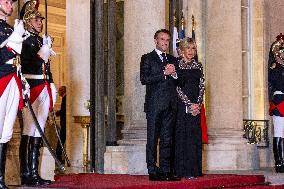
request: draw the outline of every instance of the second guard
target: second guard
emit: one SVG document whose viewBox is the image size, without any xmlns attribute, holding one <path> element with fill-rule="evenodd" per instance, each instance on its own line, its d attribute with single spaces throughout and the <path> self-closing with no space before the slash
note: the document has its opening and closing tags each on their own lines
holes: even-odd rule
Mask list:
<svg viewBox="0 0 284 189">
<path fill-rule="evenodd" d="M 53 81 L 51 72 L 50 71 L 49 58 L 54 52 L 51 47 L 52 43 L 51 38 L 47 36 L 40 37 L 39 35 L 42 31 L 43 26 L 42 21 L 44 18 L 37 9 L 37 1 L 27 1 L 24 5 L 21 11 L 21 18 L 23 19 L 28 35 L 26 39 L 23 43 L 23 47 L 21 56 L 22 72 L 26 78 L 30 86 L 30 100 L 37 119 L 42 130 L 44 130 L 49 111 L 53 108 L 56 98 L 56 89 Z M 31 113 L 26 107 L 23 111 L 23 128 L 20 146 L 20 160 L 21 184 L 28 185 L 41 185 L 50 184 L 51 180 L 46 180 L 40 177 L 38 172 L 40 151 L 39 151 L 42 144 L 42 137 L 37 129 Z"/>
</svg>

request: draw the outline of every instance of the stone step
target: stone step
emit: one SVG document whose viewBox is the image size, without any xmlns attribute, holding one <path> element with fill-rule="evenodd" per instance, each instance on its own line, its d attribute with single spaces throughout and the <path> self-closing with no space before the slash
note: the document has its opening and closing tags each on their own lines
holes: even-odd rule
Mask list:
<svg viewBox="0 0 284 189">
<path fill-rule="evenodd" d="M 272 184 L 273 185 L 284 185 L 284 173 L 276 173 L 274 169 L 275 168 L 262 168 L 258 170 L 235 170 L 229 171 L 225 170 L 219 171 L 206 171 L 207 174 L 232 174 L 249 175 L 264 175 L 265 177 L 265 182 L 268 182 Z"/>
</svg>

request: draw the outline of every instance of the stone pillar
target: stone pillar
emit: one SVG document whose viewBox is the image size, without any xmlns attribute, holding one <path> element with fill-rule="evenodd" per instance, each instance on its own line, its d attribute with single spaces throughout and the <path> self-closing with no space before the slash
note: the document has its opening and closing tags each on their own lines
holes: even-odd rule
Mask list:
<svg viewBox="0 0 284 189">
<path fill-rule="evenodd" d="M 91 109 L 90 107 L 91 115 L 91 127 L 90 125 L 91 133 L 91 153 L 92 169 L 95 168 L 95 171 L 99 173 L 103 173 L 104 169 L 104 165 L 103 158 L 105 151 L 105 115 L 104 84 L 104 50 L 104 41 L 103 24 L 104 26 L 103 17 L 103 11 L 104 1 L 97 1 L 93 0 L 92 3 L 92 14 L 91 12 L 92 20 L 92 30 L 91 46 L 92 50 L 91 68 Z"/>
<path fill-rule="evenodd" d="M 107 145 L 112 146 L 117 145 L 116 113 L 116 31 L 116 22 L 115 18 L 116 8 L 116 0 L 108 0 L 108 54 L 108 64 L 107 91 L 107 122 L 106 137 Z"/>
<path fill-rule="evenodd" d="M 252 145 L 247 145 L 245 140 L 242 137 L 243 133 L 242 128 L 243 113 L 242 100 L 242 57 L 241 2 L 232 0 L 225 1 L 219 0 L 209 0 L 206 6 L 206 21 L 207 25 L 206 32 L 206 80 L 207 118 L 209 134 L 209 145 L 206 146 L 205 151 L 204 168 L 208 170 L 237 170 L 257 168 L 257 166 L 252 163 L 257 161 L 252 159 L 254 150 Z"/>
<path fill-rule="evenodd" d="M 265 38 L 264 31 L 265 31 L 264 27 L 264 0 L 259 0 L 261 1 L 256 1 L 251 3 L 252 11 L 252 20 L 253 26 L 252 24 L 253 29 L 252 40 L 252 55 L 253 61 L 252 59 L 253 66 L 252 64 L 253 75 L 252 73 L 253 81 L 253 94 L 252 103 L 253 107 L 252 108 L 253 112 L 252 115 L 253 119 L 265 119 L 268 114 L 269 103 L 266 100 L 268 99 L 267 92 L 267 85 L 265 76 L 267 72 L 267 60 L 269 56 L 265 57 L 265 52 L 269 53 L 269 48 L 266 49 L 264 43 Z"/>
<path fill-rule="evenodd" d="M 124 70 L 125 86 L 124 91 L 125 107 L 124 111 L 125 115 L 125 125 L 123 131 L 123 140 L 119 141 L 119 147 L 107 147 L 107 150 L 105 154 L 105 173 L 121 173 L 140 174 L 147 173 L 146 164 L 145 143 L 146 145 L 146 122 L 144 110 L 145 87 L 141 85 L 140 78 L 140 59 L 142 55 L 151 51 L 155 48 L 153 38 L 155 31 L 165 27 L 165 0 L 125 0 L 124 3 L 124 60 Z"/>
<path fill-rule="evenodd" d="M 261 0 L 259 1 L 251 1 L 252 23 L 252 70 L 252 119 L 257 119 L 264 120 L 270 118 L 269 113 L 269 104 L 267 78 L 266 76 L 268 72 L 268 55 L 271 43 L 266 48 L 265 41 L 266 43 L 265 28 L 271 23 L 265 23 L 266 19 L 270 20 L 270 17 L 265 18 L 265 7 L 270 7 L 265 4 L 266 0 Z M 273 156 L 272 145 L 270 145 L 269 148 L 258 148 L 259 154 L 260 163 L 260 167 L 273 167 L 274 163 Z M 272 121 L 269 126 L 268 136 L 270 141 L 272 141 Z M 271 3 L 270 1 L 267 3 Z"/>
<path fill-rule="evenodd" d="M 125 126 L 123 132 L 124 139 L 119 143 L 122 144 L 128 145 L 145 143 L 146 139 L 146 122 L 144 108 L 145 87 L 141 85 L 140 78 L 140 59 L 142 55 L 151 51 L 155 48 L 153 38 L 155 31 L 165 27 L 165 0 L 159 0 L 155 1 L 147 0 L 139 0 L 135 1 L 129 0 L 124 1 L 124 23 L 125 27 L 124 32 L 124 70 L 125 86 L 124 90 L 125 108 L 124 112 L 125 116 Z"/>
<path fill-rule="evenodd" d="M 68 0 L 66 3 L 66 22 L 67 28 L 66 32 L 67 44 L 67 63 L 67 79 L 68 83 L 67 94 L 71 94 L 67 98 L 67 107 L 71 107 L 67 111 L 67 138 L 66 142 L 67 152 L 72 166 L 71 169 L 72 172 L 81 172 L 83 169 L 83 152 L 82 148 L 83 144 L 83 135 L 81 125 L 80 123 L 74 123 L 73 116 L 89 116 L 90 114 L 84 105 L 90 98 L 90 49 L 90 1 L 80 0 Z"/>
</svg>

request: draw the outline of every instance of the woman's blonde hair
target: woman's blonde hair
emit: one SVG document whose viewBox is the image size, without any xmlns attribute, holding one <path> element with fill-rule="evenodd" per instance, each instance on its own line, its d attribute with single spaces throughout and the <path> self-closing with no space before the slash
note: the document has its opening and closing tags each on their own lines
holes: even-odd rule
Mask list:
<svg viewBox="0 0 284 189">
<path fill-rule="evenodd" d="M 179 45 L 180 49 L 182 50 L 189 47 L 190 45 L 194 45 L 195 48 L 197 48 L 195 40 L 191 38 L 187 37 L 187 38 L 182 39 Z"/>
</svg>

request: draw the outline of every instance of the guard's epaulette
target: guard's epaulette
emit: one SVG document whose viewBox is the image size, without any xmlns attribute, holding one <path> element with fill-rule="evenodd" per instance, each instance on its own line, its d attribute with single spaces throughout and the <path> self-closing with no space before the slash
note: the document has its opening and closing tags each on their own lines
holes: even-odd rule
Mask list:
<svg viewBox="0 0 284 189">
<path fill-rule="evenodd" d="M 34 47 L 36 48 L 36 47 L 40 48 L 42 45 L 42 39 L 39 35 L 32 33 L 30 33 L 30 35 L 24 42 L 25 44 L 29 44 Z"/>
<path fill-rule="evenodd" d="M 0 43 L 1 43 L 7 39 L 11 34 L 13 32 L 13 28 L 5 21 L 1 19 L 0 20 Z"/>
</svg>

